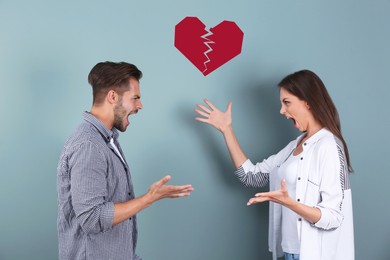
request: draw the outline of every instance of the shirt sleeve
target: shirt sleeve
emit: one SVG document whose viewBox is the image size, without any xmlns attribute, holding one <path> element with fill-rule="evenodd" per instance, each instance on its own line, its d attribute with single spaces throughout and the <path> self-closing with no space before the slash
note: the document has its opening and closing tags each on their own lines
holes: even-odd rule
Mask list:
<svg viewBox="0 0 390 260">
<path fill-rule="evenodd" d="M 106 201 L 107 195 L 107 185 L 106 181 L 107 167 L 107 162 L 97 146 L 87 141 L 79 146 L 72 155 L 69 161 L 71 172 L 71 190 L 72 202 L 77 221 L 85 233 L 96 233 L 103 232 L 111 228 L 112 226 L 114 214 L 114 203 Z"/>
<path fill-rule="evenodd" d="M 247 159 L 235 172 L 236 177 L 242 182 L 244 186 L 249 187 L 264 187 L 269 183 L 271 171 L 276 167 L 280 166 L 279 164 L 283 162 L 284 158 L 285 160 L 291 152 L 294 145 L 295 141 L 289 142 L 289 144 L 276 154 L 270 156 L 266 159 L 261 162 L 257 162 L 256 164 L 253 164 L 250 159 Z"/>
<path fill-rule="evenodd" d="M 318 154 L 319 168 L 321 179 L 320 188 L 320 201 L 316 206 L 321 212 L 321 219 L 313 225 L 324 230 L 329 230 L 337 228 L 340 226 L 343 220 L 342 207 L 344 196 L 344 192 L 342 186 L 342 176 L 344 176 L 344 168 L 342 162 L 344 159 L 344 155 L 341 148 L 338 150 L 338 145 L 334 142 L 324 142 L 321 146 Z"/>
<path fill-rule="evenodd" d="M 248 158 L 235 172 L 236 177 L 240 180 L 243 185 L 247 187 L 263 187 L 268 184 L 269 180 L 269 172 L 267 172 L 263 169 L 262 168 L 260 163 L 257 163 L 255 166 Z"/>
</svg>

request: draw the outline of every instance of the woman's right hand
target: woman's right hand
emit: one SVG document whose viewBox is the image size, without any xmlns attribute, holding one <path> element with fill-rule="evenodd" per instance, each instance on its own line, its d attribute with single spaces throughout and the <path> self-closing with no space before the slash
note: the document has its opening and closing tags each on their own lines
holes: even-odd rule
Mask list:
<svg viewBox="0 0 390 260">
<path fill-rule="evenodd" d="M 223 133 L 227 130 L 232 127 L 232 116 L 231 112 L 232 106 L 232 102 L 229 102 L 226 111 L 224 112 L 221 111 L 217 108 L 209 101 L 206 99 L 203 101 L 209 106 L 207 107 L 201 104 L 199 104 L 195 105 L 200 109 L 195 109 L 195 112 L 204 117 L 196 117 L 195 120 L 206 123 L 212 126 L 218 130 Z"/>
</svg>

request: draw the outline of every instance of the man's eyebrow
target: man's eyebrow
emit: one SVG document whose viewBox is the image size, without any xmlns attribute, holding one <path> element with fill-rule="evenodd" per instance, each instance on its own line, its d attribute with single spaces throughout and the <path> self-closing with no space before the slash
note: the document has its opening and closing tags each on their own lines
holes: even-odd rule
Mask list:
<svg viewBox="0 0 390 260">
<path fill-rule="evenodd" d="M 138 95 L 133 95 L 133 98 L 139 99 L 142 98 Z"/>
</svg>

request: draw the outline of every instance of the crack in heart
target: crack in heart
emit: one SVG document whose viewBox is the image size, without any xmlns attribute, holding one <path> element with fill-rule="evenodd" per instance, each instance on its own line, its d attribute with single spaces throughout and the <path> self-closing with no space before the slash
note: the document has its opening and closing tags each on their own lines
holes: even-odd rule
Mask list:
<svg viewBox="0 0 390 260">
<path fill-rule="evenodd" d="M 204 63 L 204 70 L 201 72 L 204 73 L 207 71 L 207 63 L 209 63 L 211 61 L 208 55 L 209 52 L 213 51 L 210 44 L 215 44 L 215 42 L 211 41 L 207 38 L 208 36 L 212 35 L 212 32 L 207 32 L 206 34 L 201 36 L 202 40 L 203 39 L 208 41 L 204 41 L 204 43 L 208 48 L 209 49 L 205 51 L 204 54 L 205 55 L 207 59 Z"/>
<path fill-rule="evenodd" d="M 206 76 L 241 53 L 244 34 L 235 22 L 225 20 L 216 26 L 207 31 L 205 25 L 196 17 L 186 17 L 175 26 L 175 33 L 174 46 L 201 72 Z M 210 47 L 212 43 L 214 47 Z"/>
</svg>

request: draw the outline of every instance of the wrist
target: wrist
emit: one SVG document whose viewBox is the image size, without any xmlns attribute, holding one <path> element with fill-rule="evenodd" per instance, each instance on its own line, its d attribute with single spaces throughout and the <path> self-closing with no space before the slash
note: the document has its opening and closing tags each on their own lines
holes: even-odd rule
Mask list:
<svg viewBox="0 0 390 260">
<path fill-rule="evenodd" d="M 153 197 L 150 193 L 151 192 L 147 192 L 147 193 L 141 196 L 140 198 L 142 202 L 143 206 L 144 204 L 143 208 L 146 208 L 150 206 L 154 202 Z"/>
<path fill-rule="evenodd" d="M 229 133 L 233 132 L 233 130 L 232 125 L 228 125 L 224 127 L 219 130 L 221 131 L 223 135 L 225 135 Z"/>
<path fill-rule="evenodd" d="M 283 202 L 283 206 L 284 206 L 290 209 L 294 209 L 296 206 L 297 205 L 300 203 L 290 197 L 289 195 Z"/>
</svg>

